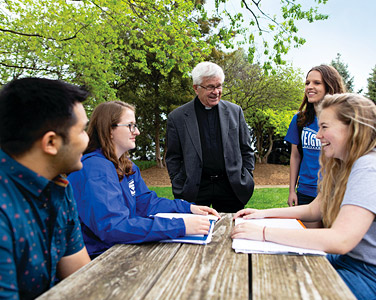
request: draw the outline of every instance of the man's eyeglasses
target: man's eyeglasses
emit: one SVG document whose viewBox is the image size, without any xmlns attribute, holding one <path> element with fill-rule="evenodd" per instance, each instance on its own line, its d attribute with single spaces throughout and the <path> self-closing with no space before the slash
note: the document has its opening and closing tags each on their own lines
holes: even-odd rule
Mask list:
<svg viewBox="0 0 376 300">
<path fill-rule="evenodd" d="M 198 85 L 202 88 L 210 92 L 212 92 L 216 89 L 220 91 L 222 90 L 222 85 L 216 86 L 208 85 L 210 86 L 206 86 Z"/>
<path fill-rule="evenodd" d="M 131 133 L 133 133 L 137 130 L 135 129 L 138 128 L 137 124 L 133 123 L 128 123 L 130 124 L 116 124 L 112 126 L 116 127 L 127 126 L 129 129 Z"/>
</svg>

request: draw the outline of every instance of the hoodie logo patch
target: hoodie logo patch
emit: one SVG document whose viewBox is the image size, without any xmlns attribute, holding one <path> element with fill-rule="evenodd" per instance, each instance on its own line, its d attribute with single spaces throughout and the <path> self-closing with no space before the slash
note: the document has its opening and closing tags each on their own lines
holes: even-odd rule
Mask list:
<svg viewBox="0 0 376 300">
<path fill-rule="evenodd" d="M 132 179 L 128 182 L 129 184 L 129 188 L 132 196 L 135 196 L 136 192 L 135 187 L 134 179 Z"/>
</svg>

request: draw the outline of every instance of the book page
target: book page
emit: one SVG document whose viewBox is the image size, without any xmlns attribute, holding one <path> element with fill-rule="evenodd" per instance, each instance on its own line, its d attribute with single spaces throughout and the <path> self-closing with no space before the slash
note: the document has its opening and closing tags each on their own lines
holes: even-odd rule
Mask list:
<svg viewBox="0 0 376 300">
<path fill-rule="evenodd" d="M 234 239 L 232 244 L 232 248 L 237 252 L 246 253 L 253 253 L 276 254 L 288 254 L 311 255 L 326 255 L 324 251 L 303 248 L 284 245 L 266 241 L 267 242 L 251 240 L 243 239 Z M 285 228 L 292 229 L 305 230 L 303 226 L 299 221 L 295 219 L 277 218 L 255 219 L 245 220 L 241 218 L 235 219 L 235 225 L 239 224 L 243 222 L 251 222 L 257 225 L 278 228 Z"/>
<path fill-rule="evenodd" d="M 212 235 L 214 228 L 215 223 L 218 219 L 219 218 L 213 215 L 201 215 L 185 213 L 159 213 L 153 216 L 155 217 L 159 217 L 172 219 L 173 218 L 188 218 L 192 217 L 197 216 L 207 217 L 210 221 L 210 227 L 208 235 L 187 235 L 183 237 L 179 238 L 163 240 L 159 241 L 162 242 L 172 242 L 200 244 L 207 244 L 211 242 Z"/>
</svg>

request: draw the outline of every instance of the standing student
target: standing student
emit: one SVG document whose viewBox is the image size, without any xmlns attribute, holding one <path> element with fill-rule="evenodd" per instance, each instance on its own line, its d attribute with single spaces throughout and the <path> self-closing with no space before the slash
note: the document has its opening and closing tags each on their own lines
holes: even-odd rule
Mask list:
<svg viewBox="0 0 376 300">
<path fill-rule="evenodd" d="M 95 109 L 89 122 L 88 131 L 90 139 L 89 145 L 82 159 L 83 166 L 82 170 L 69 174 L 68 179 L 72 184 L 77 203 L 85 243 L 92 258 L 100 254 L 115 244 L 122 243 L 139 243 L 181 237 L 187 234 L 207 234 L 210 226 L 209 220 L 201 216 L 179 219 L 169 219 L 150 216 L 160 212 L 170 212 L 193 213 L 203 215 L 210 213 L 220 216 L 213 208 L 193 205 L 180 199 L 171 200 L 158 197 L 155 192 L 149 190 L 141 176 L 139 168 L 129 159 L 128 151 L 135 148 L 136 138 L 140 133 L 137 127 L 134 106 L 118 101 L 113 101 L 100 104 Z"/>
<path fill-rule="evenodd" d="M 178 108 L 169 114 L 167 122 L 167 145 L 166 162 L 172 185 L 172 189 L 175 196 L 197 204 L 212 206 L 219 211 L 226 212 L 235 212 L 244 207 L 252 195 L 254 187 L 253 173 L 254 167 L 254 155 L 251 145 L 250 133 L 241 108 L 235 104 L 221 99 L 222 91 L 222 86 L 225 76 L 221 67 L 211 62 L 201 62 L 192 71 L 193 86 L 196 96 L 193 100 Z"/>
<path fill-rule="evenodd" d="M 307 204 L 311 202 L 317 195 L 317 186 L 319 166 L 319 158 L 321 146 L 320 142 L 317 138 L 318 124 L 316 115 L 318 106 L 320 102 L 326 94 L 336 94 L 345 92 L 345 90 L 341 76 L 333 66 L 321 65 L 312 68 L 308 73 L 306 78 L 304 98 L 298 113 L 293 118 L 290 124 L 285 140 L 291 143 L 289 193 L 288 202 L 288 206 Z"/>
<path fill-rule="evenodd" d="M 376 291 L 376 181 L 376 105 L 370 100 L 362 96 L 354 94 L 340 94 L 336 95 L 327 95 L 321 103 L 321 111 L 319 115 L 319 125 L 320 129 L 317 135 L 322 145 L 322 152 L 320 158 L 321 167 L 320 172 L 322 179 L 319 184 L 319 193 L 315 200 L 308 205 L 264 210 L 246 209 L 238 212 L 234 217 L 255 218 L 278 217 L 296 218 L 305 221 L 314 221 L 323 220 L 324 228 L 301 230 L 263 227 L 247 223 L 237 225 L 232 232 L 232 238 L 242 238 L 269 241 L 299 247 L 316 249 L 331 253 L 328 258 L 334 267 L 358 299 L 376 299 Z"/>
<path fill-rule="evenodd" d="M 80 159 L 88 143 L 88 137 L 85 131 L 87 118 L 82 102 L 89 96 L 85 90 L 61 81 L 37 78 L 25 78 L 12 81 L 3 87 L 0 93 L 0 253 L 0 299 L 34 299 L 54 285 L 56 278 L 63 279 L 90 261 L 83 241 L 72 189 L 61 174 L 78 170 L 82 167 Z"/>
</svg>

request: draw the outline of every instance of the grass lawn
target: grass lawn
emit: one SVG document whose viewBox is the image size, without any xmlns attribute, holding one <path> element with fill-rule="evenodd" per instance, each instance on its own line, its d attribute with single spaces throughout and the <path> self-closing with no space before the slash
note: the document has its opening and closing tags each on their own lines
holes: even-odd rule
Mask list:
<svg viewBox="0 0 376 300">
<path fill-rule="evenodd" d="M 255 189 L 252 197 L 248 203 L 247 203 L 246 207 L 250 207 L 258 209 L 272 208 L 279 207 L 287 207 L 287 203 L 289 191 L 288 188 L 263 188 L 259 189 Z M 159 197 L 163 197 L 173 199 L 173 195 L 172 192 L 171 187 L 149 187 L 149 189 L 155 191 Z"/>
</svg>

